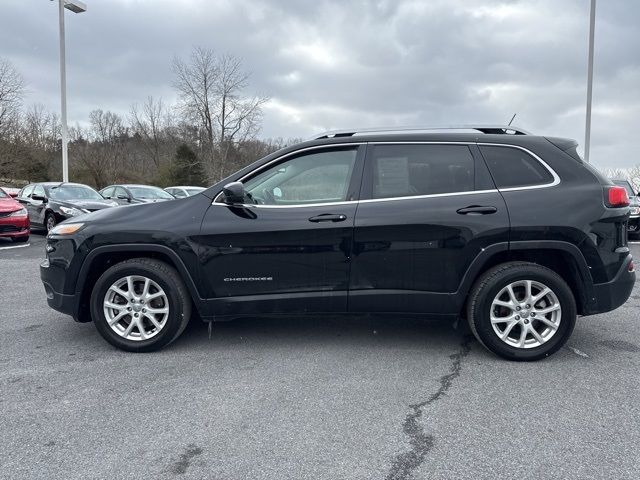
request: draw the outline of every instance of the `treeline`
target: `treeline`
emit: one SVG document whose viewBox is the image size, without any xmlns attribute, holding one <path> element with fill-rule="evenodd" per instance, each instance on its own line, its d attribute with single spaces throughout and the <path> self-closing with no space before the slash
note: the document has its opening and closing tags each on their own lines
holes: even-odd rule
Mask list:
<svg viewBox="0 0 640 480">
<path fill-rule="evenodd" d="M 243 70 L 241 61 L 229 55 L 216 56 L 211 50 L 197 47 L 187 60 L 177 58 L 173 60 L 173 85 L 178 95 L 178 103 L 169 105 L 159 98 L 149 97 L 131 106 L 127 115 L 99 109 L 92 111 L 86 124 L 69 127 L 69 166 L 71 180 L 101 188 L 114 182 L 147 183 L 162 186 L 182 184 L 207 186 L 261 157 L 298 140 L 294 139 L 277 139 L 261 140 L 257 138 L 262 122 L 262 107 L 268 97 L 247 95 L 249 74 Z M 59 117 L 40 105 L 24 106 L 25 86 L 23 78 L 9 62 L 0 59 L 0 177 L 28 181 L 61 180 L 61 130 Z"/>
</svg>

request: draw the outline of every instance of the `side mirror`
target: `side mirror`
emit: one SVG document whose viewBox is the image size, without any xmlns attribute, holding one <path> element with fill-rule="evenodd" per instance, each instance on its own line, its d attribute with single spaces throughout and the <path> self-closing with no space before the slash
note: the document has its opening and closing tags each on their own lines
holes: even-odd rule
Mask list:
<svg viewBox="0 0 640 480">
<path fill-rule="evenodd" d="M 245 201 L 245 192 L 243 184 L 240 182 L 233 182 L 228 184 L 223 187 L 223 192 L 225 204 L 226 203 L 231 205 L 236 204 L 243 204 Z"/>
<path fill-rule="evenodd" d="M 40 201 L 46 204 L 47 200 L 46 196 L 36 195 L 32 195 L 31 197 L 33 200 Z"/>
<path fill-rule="evenodd" d="M 131 199 L 130 197 L 126 195 L 120 194 L 121 195 L 117 195 L 117 199 L 131 201 Z"/>
</svg>

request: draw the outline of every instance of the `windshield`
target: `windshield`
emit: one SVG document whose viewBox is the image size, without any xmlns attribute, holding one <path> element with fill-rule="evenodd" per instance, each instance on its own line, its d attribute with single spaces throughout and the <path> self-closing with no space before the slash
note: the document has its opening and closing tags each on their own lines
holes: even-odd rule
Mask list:
<svg viewBox="0 0 640 480">
<path fill-rule="evenodd" d="M 195 188 L 186 188 L 184 189 L 190 197 L 191 196 L 195 195 L 205 190 L 205 188 L 199 187 Z"/>
<path fill-rule="evenodd" d="M 98 192 L 87 186 L 75 185 L 63 185 L 58 187 L 53 187 L 49 189 L 49 195 L 52 199 L 63 200 L 104 200 L 102 196 Z"/>
<path fill-rule="evenodd" d="M 633 190 L 629 182 L 622 180 L 613 180 L 613 184 L 624 187 L 627 192 L 627 196 L 632 197 L 636 195 L 636 194 Z"/>
<path fill-rule="evenodd" d="M 9 196 L 3 191 L 5 190 L 0 189 L 0 198 L 5 198 Z"/>
<path fill-rule="evenodd" d="M 134 198 L 151 199 L 173 199 L 173 196 L 167 192 L 159 188 L 153 187 L 128 187 L 131 193 Z"/>
</svg>

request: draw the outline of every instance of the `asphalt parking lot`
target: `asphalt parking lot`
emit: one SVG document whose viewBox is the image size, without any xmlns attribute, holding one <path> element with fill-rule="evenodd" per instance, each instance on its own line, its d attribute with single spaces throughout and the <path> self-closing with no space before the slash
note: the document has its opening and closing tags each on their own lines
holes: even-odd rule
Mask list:
<svg viewBox="0 0 640 480">
<path fill-rule="evenodd" d="M 466 334 L 447 324 L 402 318 L 251 319 L 214 325 L 211 340 L 204 324 L 193 322 L 184 336 L 166 350 L 149 355 L 119 352 L 101 339 L 92 324 L 79 324 L 47 307 L 37 267 L 43 255 L 44 238 L 36 233 L 25 247 L 0 240 L 0 477 L 13 479 L 162 478 L 223 479 L 467 479 L 638 478 L 640 435 L 640 289 L 637 285 L 627 304 L 613 313 L 580 319 L 568 346 L 549 359 L 535 363 L 511 363 L 491 356 Z M 631 251 L 640 259 L 640 245 L 634 244 Z"/>
</svg>

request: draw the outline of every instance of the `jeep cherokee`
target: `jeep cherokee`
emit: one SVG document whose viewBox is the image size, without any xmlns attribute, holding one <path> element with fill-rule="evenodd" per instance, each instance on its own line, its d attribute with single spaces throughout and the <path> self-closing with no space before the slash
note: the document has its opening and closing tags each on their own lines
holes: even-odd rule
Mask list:
<svg viewBox="0 0 640 480">
<path fill-rule="evenodd" d="M 537 360 L 560 349 L 571 335 L 577 317 L 614 310 L 628 299 L 635 281 L 634 265 L 627 244 L 628 199 L 625 189 L 615 185 L 578 157 L 575 141 L 531 135 L 514 127 L 478 126 L 465 129 L 331 132 L 275 152 L 192 197 L 174 201 L 106 209 L 62 223 L 49 232 L 41 275 L 49 305 L 81 322 L 93 321 L 101 335 L 111 344 L 128 351 L 155 351 L 178 338 L 194 311 L 206 323 L 249 315 L 344 313 L 426 314 L 445 319 L 466 318 L 476 338 L 493 353 L 512 360 Z"/>
</svg>

